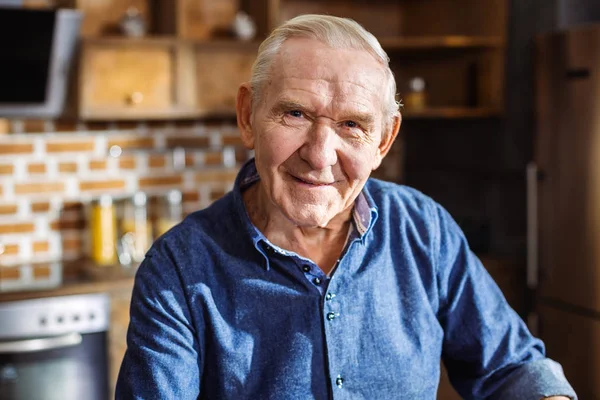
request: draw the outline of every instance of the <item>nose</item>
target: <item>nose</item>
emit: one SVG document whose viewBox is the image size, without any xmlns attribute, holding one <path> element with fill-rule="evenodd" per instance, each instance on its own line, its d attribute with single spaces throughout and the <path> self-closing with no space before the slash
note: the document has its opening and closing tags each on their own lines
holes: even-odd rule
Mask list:
<svg viewBox="0 0 600 400">
<path fill-rule="evenodd" d="M 306 141 L 299 150 L 300 157 L 310 165 L 313 170 L 323 170 L 336 164 L 337 162 L 337 155 L 338 137 L 334 129 L 325 121 L 314 121 L 306 138 Z"/>
</svg>

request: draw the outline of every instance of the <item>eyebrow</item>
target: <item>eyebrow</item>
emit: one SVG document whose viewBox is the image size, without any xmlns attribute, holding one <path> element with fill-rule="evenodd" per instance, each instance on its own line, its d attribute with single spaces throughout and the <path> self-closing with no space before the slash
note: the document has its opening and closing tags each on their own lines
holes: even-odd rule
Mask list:
<svg viewBox="0 0 600 400">
<path fill-rule="evenodd" d="M 276 114 L 280 113 L 284 111 L 294 110 L 298 110 L 307 112 L 314 115 L 314 111 L 302 104 L 292 100 L 281 100 L 276 103 L 272 110 Z M 375 119 L 371 114 L 359 112 L 351 112 L 347 114 L 343 114 L 339 120 L 346 121 L 353 121 L 358 123 L 364 126 L 371 127 L 374 125 Z"/>
<path fill-rule="evenodd" d="M 272 110 L 273 110 L 273 113 L 277 114 L 284 111 L 296 110 L 307 111 L 305 112 L 310 112 L 312 111 L 300 103 L 290 100 L 279 100 L 275 105 Z"/>
</svg>

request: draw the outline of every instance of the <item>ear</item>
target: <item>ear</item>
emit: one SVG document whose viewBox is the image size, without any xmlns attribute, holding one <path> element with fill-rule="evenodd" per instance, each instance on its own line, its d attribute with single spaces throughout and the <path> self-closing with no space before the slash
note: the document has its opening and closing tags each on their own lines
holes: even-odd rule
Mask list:
<svg viewBox="0 0 600 400">
<path fill-rule="evenodd" d="M 240 131 L 242 141 L 245 147 L 251 150 L 254 149 L 254 135 L 252 129 L 252 90 L 249 83 L 244 83 L 239 87 L 236 100 L 236 106 L 237 124 Z"/>
<path fill-rule="evenodd" d="M 375 164 L 373 167 L 373 170 L 377 169 L 380 166 L 383 159 L 387 154 L 391 148 L 393 143 L 397 136 L 400 129 L 402 118 L 400 113 L 397 113 L 393 118 L 392 122 L 387 126 L 387 130 L 382 133 L 382 139 L 380 144 L 377 150 L 377 156 Z"/>
</svg>

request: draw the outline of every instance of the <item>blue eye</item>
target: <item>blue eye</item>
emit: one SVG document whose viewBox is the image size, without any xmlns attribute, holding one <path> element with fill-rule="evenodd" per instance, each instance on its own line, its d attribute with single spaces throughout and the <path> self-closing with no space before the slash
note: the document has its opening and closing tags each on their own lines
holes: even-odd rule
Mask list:
<svg viewBox="0 0 600 400">
<path fill-rule="evenodd" d="M 352 121 L 345 121 L 344 123 L 346 127 L 353 128 L 359 127 L 358 126 L 358 124 L 356 122 Z"/>
<path fill-rule="evenodd" d="M 299 118 L 303 116 L 303 115 L 302 111 L 298 110 L 290 110 L 292 111 L 288 111 L 288 114 L 293 117 Z"/>
</svg>

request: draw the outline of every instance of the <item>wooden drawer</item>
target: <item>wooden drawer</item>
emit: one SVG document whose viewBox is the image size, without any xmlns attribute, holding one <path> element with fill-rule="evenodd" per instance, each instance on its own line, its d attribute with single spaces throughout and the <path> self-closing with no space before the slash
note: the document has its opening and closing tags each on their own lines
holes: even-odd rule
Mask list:
<svg viewBox="0 0 600 400">
<path fill-rule="evenodd" d="M 211 45 L 201 45 L 196 47 L 196 104 L 199 115 L 231 115 L 235 113 L 236 94 L 241 83 L 249 81 L 251 73 L 251 68 L 256 56 L 258 46 L 253 43 L 233 43 L 229 45 L 216 43 Z"/>
<path fill-rule="evenodd" d="M 183 68 L 192 68 L 186 62 L 184 45 L 168 41 L 95 40 L 84 43 L 81 60 L 79 92 L 79 114 L 82 119 L 149 119 L 175 117 L 181 117 L 192 111 L 193 105 L 190 100 L 180 88 L 184 87 L 179 80 L 185 78 L 190 73 L 179 76 L 178 72 Z"/>
</svg>

